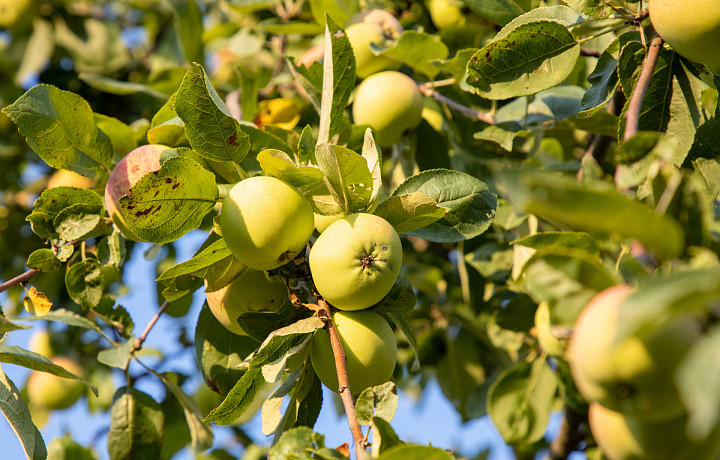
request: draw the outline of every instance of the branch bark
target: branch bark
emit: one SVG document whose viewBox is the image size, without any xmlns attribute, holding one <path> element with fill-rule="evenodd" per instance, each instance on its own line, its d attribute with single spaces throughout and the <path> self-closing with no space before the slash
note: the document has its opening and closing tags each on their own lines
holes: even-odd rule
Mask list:
<svg viewBox="0 0 720 460">
<path fill-rule="evenodd" d="M 131 350 L 130 354 L 132 354 L 136 351 L 140 350 L 149 333 L 159 318 L 165 311 L 169 307 L 169 302 L 166 300 L 147 325 L 142 335 L 136 339 Z"/>
<path fill-rule="evenodd" d="M 335 361 L 339 386 L 339 392 L 345 409 L 356 450 L 356 458 L 360 458 L 360 452 L 365 450 L 366 446 L 366 442 L 360 426 L 356 416 L 354 403 L 348 380 L 346 366 L 346 357 L 336 328 L 332 318 L 332 314 L 329 306 L 324 299 L 319 299 L 318 303 L 319 309 L 318 311 L 319 317 L 325 321 L 325 326 L 328 331 Z"/>
<path fill-rule="evenodd" d="M 584 422 L 584 418 L 581 414 L 566 406 L 560 430 L 556 438 L 552 442 L 548 453 L 544 460 L 566 460 L 572 452 L 576 450 L 579 443 L 584 437 L 580 430 L 580 426 Z"/>
<path fill-rule="evenodd" d="M 626 124 L 623 138 L 626 142 L 637 133 L 639 129 L 639 120 L 641 108 L 645 94 L 650 85 L 655 67 L 664 42 L 662 38 L 656 34 L 649 46 L 648 53 L 639 78 L 632 95 L 626 114 Z"/>
<path fill-rule="evenodd" d="M 418 87 L 422 94 L 428 97 L 430 97 L 470 118 L 477 119 L 492 125 L 497 124 L 493 116 L 487 113 L 483 113 L 463 105 L 439 93 L 431 86 L 427 84 L 419 84 Z"/>
<path fill-rule="evenodd" d="M 0 293 L 5 291 L 11 287 L 15 285 L 25 283 L 35 276 L 40 271 L 36 269 L 30 269 L 24 273 L 13 278 L 1 284 L 0 285 Z"/>
</svg>

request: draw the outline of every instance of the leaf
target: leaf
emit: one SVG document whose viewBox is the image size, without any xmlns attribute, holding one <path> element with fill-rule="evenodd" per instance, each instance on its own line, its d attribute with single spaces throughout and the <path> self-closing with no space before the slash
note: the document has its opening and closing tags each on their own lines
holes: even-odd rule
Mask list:
<svg viewBox="0 0 720 460">
<path fill-rule="evenodd" d="M 317 145 L 315 152 L 320 170 L 326 177 L 325 181 L 336 202 L 342 207 L 346 216 L 367 207 L 373 192 L 373 180 L 365 158 L 353 151 L 344 147 L 326 143 Z"/>
<path fill-rule="evenodd" d="M 98 305 L 102 296 L 103 288 L 103 275 L 101 271 L 100 266 L 96 259 L 89 258 L 85 261 L 81 261 L 69 266 L 66 272 L 65 279 L 65 285 L 69 296 L 86 310 L 90 309 Z"/>
<path fill-rule="evenodd" d="M 285 460 L 308 459 L 319 458 L 325 460 L 347 460 L 347 457 L 336 450 L 325 447 L 324 443 L 325 436 L 314 432 L 309 427 L 298 427 L 284 432 L 278 441 L 268 452 L 268 460 Z"/>
<path fill-rule="evenodd" d="M 403 195 L 393 196 L 379 204 L 374 213 L 388 221 L 395 229 L 399 233 L 409 233 L 427 226 L 444 217 L 447 211 L 443 208 L 438 206 L 436 202 L 422 192 L 413 192 Z"/>
<path fill-rule="evenodd" d="M 546 20 L 519 25 L 482 48 L 470 59 L 465 83 L 477 89 L 478 94 L 486 98 L 495 100 L 535 94 L 541 91 L 555 86 L 565 80 L 572 70 L 579 56 L 580 47 L 568 30 L 565 25 L 552 21 Z"/>
<path fill-rule="evenodd" d="M 7 318 L 4 315 L 0 314 L 0 335 L 15 330 L 28 329 L 33 326 L 29 326 L 19 325 L 12 322 Z"/>
<path fill-rule="evenodd" d="M 420 365 L 417 341 L 416 337 L 404 313 L 399 313 L 389 312 L 387 315 L 390 319 L 405 336 L 414 354 L 414 359 L 410 370 L 417 373 L 420 369 Z"/>
<path fill-rule="evenodd" d="M 205 423 L 213 422 L 219 425 L 228 425 L 235 421 L 249 406 L 253 401 L 259 390 L 266 384 L 260 368 L 256 367 L 247 370 L 228 393 L 221 405 L 212 410 L 203 421 Z"/>
<path fill-rule="evenodd" d="M 359 6 L 357 1 L 353 0 L 311 0 L 310 3 L 311 12 L 316 22 L 321 25 L 325 25 L 326 21 L 326 14 L 339 24 L 345 24 L 351 16 L 359 11 Z"/>
<path fill-rule="evenodd" d="M 43 355 L 12 345 L 0 345 L 0 362 L 14 364 L 38 371 L 45 372 L 64 378 L 77 380 L 86 386 L 97 396 L 97 389 L 91 384 L 79 376 L 66 370 L 62 367 L 55 364 Z"/>
<path fill-rule="evenodd" d="M 31 286 L 23 300 L 24 306 L 28 313 L 41 317 L 45 316 L 49 312 L 52 307 L 52 303 L 44 293 L 38 292 L 35 286 Z"/>
<path fill-rule="evenodd" d="M 524 246 L 535 249 L 539 251 L 555 253 L 563 253 L 567 254 L 566 248 L 576 248 L 592 255 L 599 255 L 599 249 L 595 240 L 588 233 L 580 232 L 544 232 L 532 235 L 516 240 L 510 243 Z"/>
<path fill-rule="evenodd" d="M 167 300 L 175 300 L 185 296 L 199 287 L 202 283 L 193 283 L 192 280 L 196 278 L 204 278 L 209 280 L 206 292 L 212 292 L 223 287 L 240 271 L 236 270 L 240 264 L 235 260 L 223 239 L 218 239 L 210 244 L 190 259 L 167 269 L 157 278 L 157 282 L 165 286 L 163 294 Z"/>
<path fill-rule="evenodd" d="M 406 64 L 414 69 L 432 79 L 441 71 L 432 61 L 447 59 L 449 51 L 448 48 L 439 36 L 413 30 L 406 30 L 402 34 L 394 43 L 390 48 L 384 49 L 378 46 L 374 43 L 369 44 L 373 52 L 379 55 L 391 58 Z"/>
<path fill-rule="evenodd" d="M 606 2 L 602 0 L 565 0 L 565 3 L 576 10 L 593 17 L 598 18 L 606 18 L 609 8 Z"/>
<path fill-rule="evenodd" d="M 497 201 L 496 195 L 490 191 L 487 185 L 481 181 L 467 174 L 450 170 L 437 169 L 424 171 L 407 179 L 390 196 L 400 196 L 415 192 L 421 192 L 435 201 L 438 206 L 447 210 L 443 218 L 427 226 L 408 233 L 412 235 L 436 242 L 454 242 L 472 238 L 485 232 L 489 227 L 494 217 Z"/>
<path fill-rule="evenodd" d="M 382 189 L 382 176 L 381 165 L 382 157 L 374 140 L 371 129 L 367 128 L 364 133 L 363 140 L 362 157 L 366 159 L 367 165 L 372 177 L 372 194 L 370 199 L 372 204 L 379 199 L 379 195 Z"/>
<path fill-rule="evenodd" d="M 204 62 L 203 43 L 201 39 L 203 35 L 203 12 L 195 0 L 169 0 L 168 2 L 171 6 L 177 22 L 178 34 L 187 63 Z"/>
<path fill-rule="evenodd" d="M 97 73 L 82 72 L 78 74 L 78 78 L 93 88 L 108 93 L 122 96 L 136 94 L 144 94 L 160 100 L 164 100 L 168 99 L 169 95 L 159 91 L 147 85 L 139 83 L 117 80 L 111 78 Z"/>
<path fill-rule="evenodd" d="M 0 368 L 0 409 L 6 417 L 8 422 L 19 439 L 28 460 L 45 460 L 47 457 L 47 451 L 41 433 L 34 424 L 28 408 L 18 389 L 12 380 L 10 380 Z"/>
<path fill-rule="evenodd" d="M 68 241 L 81 240 L 87 238 L 97 228 L 101 221 L 101 214 L 104 208 L 93 205 L 79 204 L 75 204 L 64 209 L 58 213 L 53 224 L 61 240 Z"/>
<path fill-rule="evenodd" d="M 103 265 L 110 265 L 118 269 L 121 268 L 127 255 L 125 240 L 120 231 L 117 227 L 114 227 L 112 233 L 105 238 L 101 239 L 97 246 L 97 254 L 99 262 Z"/>
<path fill-rule="evenodd" d="M 312 335 L 307 335 L 306 339 L 297 345 L 292 347 L 284 354 L 275 360 L 262 366 L 262 372 L 264 380 L 268 383 L 277 383 L 286 372 L 293 372 L 302 366 L 309 356 L 311 340 Z"/>
<path fill-rule="evenodd" d="M 617 70 L 618 66 L 619 48 L 620 39 L 616 39 L 606 48 L 598 59 L 594 69 L 586 79 L 592 85 L 583 96 L 582 101 L 582 109 L 584 115 L 590 115 L 598 110 L 611 100 L 614 95 L 619 83 L 619 79 Z"/>
<path fill-rule="evenodd" d="M 372 432 L 372 448 L 373 456 L 376 457 L 388 449 L 400 444 L 402 444 L 402 442 L 391 426 L 389 422 L 382 418 L 378 417 L 373 417 L 371 426 Z"/>
<path fill-rule="evenodd" d="M 521 362 L 502 372 L 491 386 L 488 395 L 488 412 L 495 426 L 508 444 L 530 444 L 542 438 L 547 426 L 554 403 L 554 397 L 557 386 L 557 378 L 543 357 L 531 363 Z"/>
<path fill-rule="evenodd" d="M 94 309 L 95 314 L 110 326 L 116 329 L 119 334 L 125 338 L 129 338 L 134 328 L 134 323 L 127 310 L 120 305 L 114 306 L 115 300 L 109 297 L 103 297 L 98 305 Z M 97 327 L 94 323 L 93 326 Z"/>
<path fill-rule="evenodd" d="M 111 422 L 108 438 L 108 451 L 112 460 L 157 460 L 160 452 L 164 435 L 164 415 L 158 403 L 150 396 L 134 388 L 123 387 L 116 391 L 110 412 Z"/>
<path fill-rule="evenodd" d="M 131 356 L 131 352 L 133 349 L 135 341 L 135 335 L 131 334 L 126 341 L 116 346 L 100 351 L 97 355 L 97 361 L 108 366 L 124 370 L 127 370 Z"/>
<path fill-rule="evenodd" d="M 540 217 L 565 225 L 573 229 L 598 234 L 612 234 L 624 238 L 636 239 L 643 243 L 647 249 L 654 252 L 663 258 L 671 258 L 681 253 L 684 247 L 684 235 L 677 221 L 669 217 L 660 215 L 644 204 L 622 195 L 611 186 L 603 183 L 588 183 L 580 184 L 574 179 L 555 173 L 537 171 L 507 170 L 499 175 L 503 183 L 508 185 L 507 193 L 510 201 L 521 211 L 536 214 Z"/>
<path fill-rule="evenodd" d="M 62 308 L 59 308 L 51 311 L 42 317 L 38 316 L 34 316 L 17 318 L 18 320 L 29 321 L 45 320 L 50 321 L 58 321 L 70 326 L 93 330 L 102 334 L 102 329 L 97 324 L 90 320 L 71 311 L 66 310 Z"/>
<path fill-rule="evenodd" d="M 462 2 L 479 15 L 487 19 L 500 26 L 504 26 L 516 17 L 527 11 L 520 5 L 519 0 L 465 0 Z"/>
<path fill-rule="evenodd" d="M 47 458 L 54 460 L 97 460 L 97 457 L 92 450 L 84 447 L 76 442 L 67 434 L 65 436 L 53 439 L 48 446 Z"/>
<path fill-rule="evenodd" d="M 41 272 L 51 272 L 59 270 L 62 265 L 50 248 L 42 248 L 34 251 L 27 259 L 26 266 L 40 271 Z"/>
<path fill-rule="evenodd" d="M 32 150 L 36 153 L 52 167 L 58 169 L 69 169 L 84 175 L 94 175 L 93 171 L 101 167 L 110 168 L 113 160 L 113 148 L 107 135 L 96 127 L 90 105 L 79 95 L 44 84 L 40 84 L 32 88 L 10 105 L 2 109 L 2 112 L 12 119 L 21 135 L 25 137 Z"/>
<path fill-rule="evenodd" d="M 411 310 L 415 307 L 417 300 L 413 287 L 409 279 L 403 276 L 399 276 L 389 292 L 383 299 L 372 307 L 376 311 L 389 313 L 393 312 L 397 313 Z"/>
<path fill-rule="evenodd" d="M 267 174 L 282 180 L 295 187 L 311 186 L 323 181 L 324 176 L 322 172 L 314 167 L 302 166 L 296 166 L 288 154 L 282 151 L 274 149 L 267 149 L 258 154 L 257 159 L 263 171 Z"/>
<path fill-rule="evenodd" d="M 213 174 L 203 168 L 196 161 L 182 157 L 171 157 L 163 163 L 160 170 L 146 174 L 130 189 L 130 195 L 120 198 L 120 206 L 129 226 L 143 240 L 159 244 L 163 244 L 176 240 L 186 233 L 198 227 L 207 213 L 213 208 L 218 197 L 217 185 Z"/>
<path fill-rule="evenodd" d="M 445 450 L 436 447 L 428 446 L 423 446 L 411 444 L 401 444 L 383 452 L 377 460 L 453 460 L 453 456 Z"/>
<path fill-rule="evenodd" d="M 187 73 L 176 95 L 174 107 L 179 117 L 183 120 L 187 137 L 193 150 L 205 158 L 217 161 L 233 161 L 238 163 L 244 159 L 248 152 L 250 147 L 248 136 L 241 130 L 239 121 L 232 117 L 226 105 L 220 98 L 212 85 L 203 68 L 198 64 L 193 64 L 193 70 Z"/>
<path fill-rule="evenodd" d="M 385 382 L 387 383 L 366 389 L 357 397 L 356 404 L 356 414 L 359 424 L 363 426 L 371 426 L 374 418 L 379 418 L 389 423 L 393 419 L 398 406 L 398 401 L 397 388 L 394 382 Z"/>
<path fill-rule="evenodd" d="M 57 239 L 59 235 L 56 226 L 58 220 L 62 221 L 64 218 L 57 219 L 65 210 L 74 206 L 87 205 L 88 209 L 98 214 L 102 213 L 104 208 L 103 199 L 95 192 L 74 187 L 54 187 L 56 188 L 46 189 L 35 202 L 34 211 L 26 218 L 30 222 L 34 233 L 42 238 Z"/>
</svg>

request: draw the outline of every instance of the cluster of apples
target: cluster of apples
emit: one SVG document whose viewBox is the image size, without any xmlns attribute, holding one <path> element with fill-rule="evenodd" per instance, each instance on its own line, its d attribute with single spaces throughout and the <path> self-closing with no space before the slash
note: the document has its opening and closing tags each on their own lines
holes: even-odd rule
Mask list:
<svg viewBox="0 0 720 460">
<path fill-rule="evenodd" d="M 402 260 L 402 246 L 396 230 L 381 217 L 365 212 L 339 218 L 326 227 L 314 243 L 309 253 L 309 267 L 317 293 L 338 310 L 333 318 L 345 352 L 348 377 L 353 394 L 357 394 L 368 387 L 380 384 L 390 379 L 396 363 L 397 351 L 393 330 L 382 316 L 366 309 L 374 305 L 389 293 L 399 273 Z M 282 281 L 268 276 L 266 272 L 286 264 L 305 249 L 315 228 L 313 209 L 305 197 L 295 188 L 276 178 L 264 176 L 257 176 L 238 182 L 224 199 L 218 223 L 224 240 L 235 257 L 243 266 L 242 273 L 223 291 L 221 302 L 216 302 L 214 294 L 208 293 L 208 302 L 218 318 L 234 333 L 241 329 L 236 319 L 242 311 L 278 308 L 287 297 L 287 290 Z M 324 384 L 335 391 L 339 389 L 334 359 L 327 330 L 321 329 L 315 335 L 311 351 L 311 359 L 317 375 Z"/>
<path fill-rule="evenodd" d="M 621 308 L 624 300 L 634 291 L 629 285 L 618 285 L 598 293 L 584 309 L 577 321 L 569 344 L 568 357 L 573 378 L 579 390 L 589 403 L 589 423 L 593 436 L 604 453 L 612 460 L 672 459 L 677 460 L 716 460 L 720 451 L 720 424 L 703 440 L 693 440 L 686 431 L 688 415 L 673 378 L 676 369 L 686 353 L 701 335 L 700 325 L 696 318 L 688 315 L 681 316 L 656 329 L 622 339 L 617 338 Z"/>
</svg>

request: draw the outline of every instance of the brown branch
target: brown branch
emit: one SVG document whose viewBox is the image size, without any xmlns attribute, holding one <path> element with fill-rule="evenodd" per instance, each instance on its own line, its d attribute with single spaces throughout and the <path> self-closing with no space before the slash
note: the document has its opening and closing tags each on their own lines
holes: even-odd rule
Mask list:
<svg viewBox="0 0 720 460">
<path fill-rule="evenodd" d="M 560 431 L 551 444 L 549 451 L 544 460 L 566 460 L 573 451 L 577 450 L 577 445 L 585 438 L 580 429 L 585 417 L 566 405 Z"/>
<path fill-rule="evenodd" d="M 600 51 L 594 50 L 587 48 L 581 48 L 580 51 L 581 56 L 598 58 L 600 57 L 602 53 Z"/>
<path fill-rule="evenodd" d="M 169 305 L 169 301 L 166 300 L 147 325 L 142 335 L 136 339 L 130 352 L 131 355 L 136 351 L 140 350 L 149 333 L 156 323 L 161 315 L 165 312 Z"/>
<path fill-rule="evenodd" d="M 492 125 L 497 124 L 493 116 L 487 113 L 483 113 L 463 105 L 437 92 L 431 85 L 432 84 L 419 84 L 418 87 L 422 94 L 444 104 L 450 108 L 459 112 L 467 117 L 477 119 Z"/>
<path fill-rule="evenodd" d="M 36 269 L 30 269 L 24 273 L 13 278 L 1 284 L 0 285 L 0 293 L 5 291 L 11 287 L 18 284 L 24 284 L 36 275 L 40 271 Z"/>
<path fill-rule="evenodd" d="M 650 85 L 655 67 L 657 63 L 659 55 L 663 45 L 663 40 L 657 33 L 650 44 L 647 56 L 640 76 L 631 98 L 626 115 L 626 125 L 623 140 L 627 141 L 637 133 L 639 129 L 639 121 L 641 108 L 645 94 Z"/>
<path fill-rule="evenodd" d="M 356 458 L 359 458 L 359 452 L 366 449 L 366 442 L 360 426 L 356 416 L 354 403 L 348 380 L 346 366 L 346 357 L 336 328 L 332 319 L 332 314 L 329 306 L 324 299 L 319 299 L 318 304 L 319 308 L 318 313 L 320 318 L 325 322 L 325 326 L 329 334 L 335 361 L 339 386 L 339 392 L 343 402 L 349 425 L 352 434 L 356 449 Z"/>
</svg>

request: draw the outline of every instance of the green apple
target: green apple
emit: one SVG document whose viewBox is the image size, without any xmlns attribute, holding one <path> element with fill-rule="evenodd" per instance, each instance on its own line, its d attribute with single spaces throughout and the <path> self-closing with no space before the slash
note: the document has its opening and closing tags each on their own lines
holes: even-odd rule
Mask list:
<svg viewBox="0 0 720 460">
<path fill-rule="evenodd" d="M 553 335 L 550 317 L 549 306 L 547 302 L 541 302 L 537 307 L 534 319 L 535 321 L 535 329 L 538 341 L 542 349 L 548 353 L 548 355 L 556 357 L 564 357 L 568 344 L 567 340 L 559 338 Z"/>
<path fill-rule="evenodd" d="M 383 218 L 372 214 L 358 213 L 343 218 L 330 225 L 318 238 L 310 251 L 309 264 L 315 286 L 319 294 L 334 307 L 343 310 L 358 310 L 370 307 L 386 296 L 391 289 L 399 273 L 402 261 L 402 245 L 396 230 Z"/>
<path fill-rule="evenodd" d="M 240 262 L 256 270 L 270 270 L 285 264 L 304 249 L 314 229 L 313 210 L 306 198 L 295 189 L 286 183 L 273 177 L 263 176 L 256 176 L 241 181 L 233 187 L 223 201 L 219 222 L 221 232 L 229 249 Z"/>
<path fill-rule="evenodd" d="M 32 404 L 45 408 L 53 410 L 59 410 L 73 406 L 84 392 L 84 386 L 79 380 L 62 378 L 49 373 L 38 371 L 33 371 L 29 376 L 26 384 L 28 399 Z M 77 375 L 82 375 L 83 370 L 79 364 L 70 358 L 62 356 L 56 356 L 49 359 L 55 364 Z"/>
<path fill-rule="evenodd" d="M 47 187 L 48 189 L 58 187 L 67 186 L 88 189 L 92 187 L 94 182 L 93 178 L 86 177 L 72 171 L 64 169 L 62 169 L 53 173 L 48 180 Z"/>
<path fill-rule="evenodd" d="M 691 60 L 707 65 L 713 73 L 720 75 L 720 49 L 717 45 L 720 41 L 720 3 L 716 0 L 652 0 L 649 5 L 650 18 L 656 32 L 681 55 Z"/>
<path fill-rule="evenodd" d="M 158 144 L 149 144 L 138 147 L 130 152 L 118 162 L 112 171 L 108 179 L 105 190 L 105 205 L 113 221 L 126 238 L 136 241 L 140 241 L 139 237 L 129 228 L 120 210 L 119 200 L 128 193 L 130 188 L 146 174 L 161 169 L 160 158 L 161 153 L 170 147 Z"/>
<path fill-rule="evenodd" d="M 233 333 L 240 335 L 246 335 L 236 319 L 243 313 L 251 311 L 276 311 L 288 297 L 288 292 L 284 282 L 278 275 L 271 276 L 264 272 L 243 267 L 230 284 L 218 290 L 206 293 L 208 306 L 218 321 Z"/>
<path fill-rule="evenodd" d="M 42 355 L 48 358 L 52 357 L 55 353 L 51 342 L 50 335 L 47 330 L 39 330 L 34 332 L 29 339 L 28 346 L 29 350 Z"/>
<path fill-rule="evenodd" d="M 466 25 L 466 15 L 463 11 L 464 5 L 460 0 L 429 0 L 426 5 L 431 18 L 434 24 L 438 30 Z"/>
<path fill-rule="evenodd" d="M 573 378 L 581 394 L 589 401 L 599 402 L 608 408 L 648 421 L 667 420 L 685 411 L 673 378 L 675 369 L 685 354 L 701 334 L 696 320 L 688 316 L 683 316 L 660 327 L 639 336 L 633 336 L 617 342 L 618 319 L 623 300 L 634 290 L 626 285 L 618 285 L 598 293 L 583 310 L 575 324 L 569 347 L 569 360 Z"/>
<path fill-rule="evenodd" d="M 389 47 L 395 39 L 399 37 L 403 30 L 398 20 L 388 12 L 379 9 L 368 11 L 350 21 L 357 21 L 348 26 L 345 31 L 352 47 L 356 63 L 356 75 L 360 78 L 365 78 L 375 73 L 385 70 L 395 70 L 401 67 L 402 62 L 380 55 L 375 55 L 371 47 L 371 43 L 384 48 Z"/>
<path fill-rule="evenodd" d="M 687 414 L 683 414 L 665 421 L 650 423 L 609 409 L 598 403 L 592 403 L 589 407 L 588 419 L 592 434 L 601 449 L 610 460 L 647 460 L 651 459 L 664 460 L 716 460 L 720 452 L 720 425 L 714 429 L 706 439 L 697 443 L 691 442 L 686 434 Z"/>
<path fill-rule="evenodd" d="M 369 125 L 375 130 L 377 137 L 376 142 L 382 146 L 389 146 L 401 140 L 405 135 L 419 124 L 422 119 L 423 98 L 414 80 L 404 74 L 394 71 L 384 71 L 370 76 L 361 83 L 357 89 L 352 110 L 354 123 L 360 125 Z"/>
<path fill-rule="evenodd" d="M 323 215 L 315 213 L 314 216 L 314 223 L 315 227 L 319 233 L 323 233 L 327 227 L 336 221 L 340 219 L 345 217 L 345 214 L 341 213 L 342 214 L 328 215 Z"/>
<path fill-rule="evenodd" d="M 349 385 L 353 395 L 357 395 L 367 388 L 387 382 L 392 376 L 397 360 L 397 345 L 392 329 L 385 319 L 377 313 L 372 311 L 347 312 L 339 311 L 334 314 L 333 318 L 346 358 L 346 367 Z M 314 335 L 311 351 L 311 361 L 316 374 L 323 384 L 333 391 L 339 391 L 337 373 L 329 335 L 327 329 L 319 329 Z"/>
</svg>

